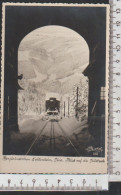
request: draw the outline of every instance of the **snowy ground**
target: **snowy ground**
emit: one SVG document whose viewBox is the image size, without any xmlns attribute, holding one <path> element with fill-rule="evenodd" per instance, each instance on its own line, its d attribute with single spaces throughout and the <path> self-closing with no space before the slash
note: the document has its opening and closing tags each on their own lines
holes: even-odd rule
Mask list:
<svg viewBox="0 0 121 195">
<path fill-rule="evenodd" d="M 86 120 L 82 122 L 76 120 L 76 118 L 64 118 L 58 121 L 52 120 L 54 121 L 44 120 L 41 117 L 38 118 L 33 116 L 30 117 L 26 116 L 21 122 L 19 126 L 21 132 L 17 133 L 13 132 L 10 137 L 10 139 L 8 143 L 7 144 L 8 148 L 6 149 L 9 154 L 31 155 L 39 155 L 68 156 L 88 156 L 87 148 L 91 145 L 92 140 L 93 142 L 93 138 L 88 131 L 88 125 Z M 36 138 L 37 140 L 33 147 L 31 148 L 32 143 L 35 141 Z"/>
</svg>

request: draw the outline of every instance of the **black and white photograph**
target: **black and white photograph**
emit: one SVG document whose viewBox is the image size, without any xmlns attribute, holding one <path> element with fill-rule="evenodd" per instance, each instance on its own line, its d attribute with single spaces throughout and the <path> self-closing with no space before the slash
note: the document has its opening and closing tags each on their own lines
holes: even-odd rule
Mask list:
<svg viewBox="0 0 121 195">
<path fill-rule="evenodd" d="M 83 73 L 84 69 L 89 65 L 89 49 L 87 43 L 82 37 L 72 30 L 65 27 L 51 25 L 44 27 L 40 28 L 33 31 L 24 38 L 20 44 L 18 50 L 18 74 L 21 78 L 18 83 L 19 84 L 18 97 L 18 124 L 20 133 L 27 133 L 28 142 L 28 146 L 26 154 L 35 155 L 65 155 L 69 156 L 84 155 L 87 144 L 92 140 L 91 134 L 89 133 L 87 128 L 88 118 L 88 78 Z M 83 59 L 79 57 L 83 55 Z"/>
<path fill-rule="evenodd" d="M 4 31 L 3 48 L 3 53 L 2 55 L 4 64 L 3 95 L 3 155 L 35 156 L 74 157 L 100 157 L 105 158 L 107 149 L 106 136 L 107 138 L 107 119 L 108 111 L 107 107 L 108 103 L 108 59 L 107 25 L 107 9 L 106 5 L 97 6 L 86 5 L 80 6 L 52 4 L 36 4 L 6 3 L 4 6 L 4 22 L 3 27 Z"/>
</svg>

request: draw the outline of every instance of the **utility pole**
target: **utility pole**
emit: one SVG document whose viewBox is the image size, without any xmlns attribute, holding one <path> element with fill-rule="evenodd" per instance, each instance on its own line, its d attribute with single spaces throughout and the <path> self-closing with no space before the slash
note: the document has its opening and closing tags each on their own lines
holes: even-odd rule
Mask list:
<svg viewBox="0 0 121 195">
<path fill-rule="evenodd" d="M 78 99 L 79 91 L 79 87 L 77 87 L 76 94 L 77 98 L 76 99 L 76 118 L 78 118 L 78 110 L 77 112 L 78 106 Z"/>
<path fill-rule="evenodd" d="M 78 107 L 78 99 L 79 87 L 77 87 L 77 102 L 76 106 Z"/>
<path fill-rule="evenodd" d="M 60 110 L 61 120 L 62 118 L 62 112 L 63 108 L 62 104 L 62 100 L 61 98 L 60 106 Z"/>
<path fill-rule="evenodd" d="M 64 102 L 64 118 L 65 116 L 65 100 Z"/>
<path fill-rule="evenodd" d="M 70 115 L 69 112 L 70 107 L 69 109 L 70 98 L 68 96 L 68 119 Z"/>
</svg>

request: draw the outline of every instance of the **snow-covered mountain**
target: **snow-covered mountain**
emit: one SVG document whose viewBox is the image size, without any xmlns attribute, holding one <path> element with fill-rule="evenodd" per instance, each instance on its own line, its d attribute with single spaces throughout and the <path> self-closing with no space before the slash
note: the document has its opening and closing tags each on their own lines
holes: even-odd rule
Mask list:
<svg viewBox="0 0 121 195">
<path fill-rule="evenodd" d="M 62 93 L 67 93 L 72 85 L 72 80 L 74 84 L 81 78 L 82 72 L 85 69 L 89 62 L 89 50 L 87 44 L 83 38 L 79 35 L 73 31 L 67 28 L 58 26 L 49 26 L 40 28 L 32 32 L 25 37 L 22 41 L 19 47 L 18 54 L 18 74 L 23 74 L 23 78 L 32 80 L 37 83 L 40 82 L 45 90 L 55 92 L 59 92 L 61 88 Z"/>
</svg>

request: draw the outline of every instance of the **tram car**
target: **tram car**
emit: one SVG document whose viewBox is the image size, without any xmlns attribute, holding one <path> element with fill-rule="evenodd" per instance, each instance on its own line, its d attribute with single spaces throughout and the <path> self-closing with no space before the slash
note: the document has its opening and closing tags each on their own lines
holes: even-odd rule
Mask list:
<svg viewBox="0 0 121 195">
<path fill-rule="evenodd" d="M 45 104 L 46 110 L 46 112 L 49 118 L 53 118 L 51 117 L 56 118 L 58 118 L 60 114 L 60 100 L 59 95 L 54 93 L 55 94 L 47 94 L 46 97 L 46 104 L 45 102 L 46 106 Z"/>
</svg>

